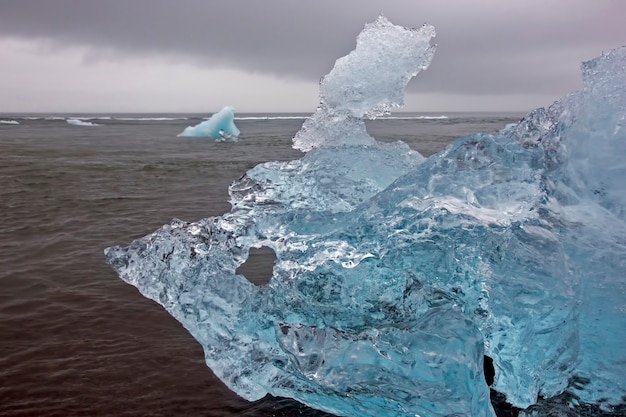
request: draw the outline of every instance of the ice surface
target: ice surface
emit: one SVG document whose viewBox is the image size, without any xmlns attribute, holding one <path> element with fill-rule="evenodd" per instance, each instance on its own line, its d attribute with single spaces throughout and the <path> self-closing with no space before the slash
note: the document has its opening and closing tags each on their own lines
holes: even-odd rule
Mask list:
<svg viewBox="0 0 626 417">
<path fill-rule="evenodd" d="M 90 127 L 99 126 L 99 124 L 75 118 L 69 118 L 65 120 L 68 124 L 76 126 L 81 126 Z"/>
<path fill-rule="evenodd" d="M 401 143 L 380 144 L 366 134 L 361 119 L 400 102 L 407 76 L 426 66 L 434 52 L 428 44 L 435 31 L 428 25 L 417 31 L 400 28 L 381 18 L 364 28 L 355 51 L 340 60 L 321 85 L 320 108 L 294 139 L 294 146 L 309 152 L 299 161 L 265 163 L 254 168 L 230 187 L 232 210 L 224 215 L 190 223 L 177 220 L 126 247 L 106 248 L 106 258 L 121 278 L 161 305 L 182 323 L 203 346 L 207 364 L 226 385 L 246 399 L 255 400 L 268 394 L 294 398 L 318 409 L 344 416 L 493 416 L 483 372 L 483 354 L 492 357 L 496 373 L 493 387 L 520 408 L 566 392 L 571 401 L 559 403 L 563 413 L 583 402 L 607 409 L 622 402 L 626 386 L 626 352 L 623 348 L 626 323 L 626 169 L 623 158 L 626 153 L 626 48 L 617 49 L 583 65 L 584 88 L 554 103 L 550 108 L 531 111 L 523 120 L 494 134 L 479 133 L 458 139 L 441 152 L 426 159 Z M 277 257 L 270 283 L 257 287 L 235 271 L 247 259 L 250 248 L 272 247 Z M 553 408 L 530 408 L 531 416 L 561 412 Z M 401 77 L 375 76 L 378 61 L 384 62 L 383 75 L 396 71 Z M 361 87 L 360 94 L 344 83 Z M 387 52 L 395 47 L 412 51 Z"/>
<path fill-rule="evenodd" d="M 330 73 L 323 77 L 320 83 L 320 104 L 314 115 L 303 124 L 302 128 L 294 137 L 294 147 L 305 152 L 319 146 L 337 146 L 342 144 L 361 145 L 371 145 L 376 141 L 366 133 L 363 117 L 373 118 L 388 113 L 391 108 L 403 106 L 404 89 L 411 78 L 429 66 L 436 48 L 429 43 L 435 35 L 434 27 L 426 24 L 418 30 L 405 28 L 391 24 L 386 18 L 381 17 L 366 26 L 358 36 L 356 48 L 346 56 L 338 59 Z"/>
<path fill-rule="evenodd" d="M 212 115 L 209 119 L 194 126 L 190 126 L 184 129 L 178 136 L 185 137 L 209 137 L 217 139 L 221 141 L 237 141 L 240 131 L 234 123 L 234 108 L 229 106 L 223 108 L 219 112 Z"/>
</svg>

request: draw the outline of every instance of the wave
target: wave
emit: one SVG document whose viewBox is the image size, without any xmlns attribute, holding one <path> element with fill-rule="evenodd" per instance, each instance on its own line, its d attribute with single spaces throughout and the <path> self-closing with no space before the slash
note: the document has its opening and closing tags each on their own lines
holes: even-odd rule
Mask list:
<svg viewBox="0 0 626 417">
<path fill-rule="evenodd" d="M 0 120 L 0 124 L 13 125 L 19 125 L 19 122 L 15 120 Z"/>
<path fill-rule="evenodd" d="M 298 115 L 290 116 L 284 115 L 286 116 L 235 116 L 233 120 L 305 120 L 311 117 L 308 115 Z M 388 120 L 434 120 L 449 119 L 449 116 L 445 115 L 433 116 L 422 115 L 416 116 L 412 115 L 408 116 L 398 115 L 400 116 L 386 116 L 378 117 L 375 119 Z"/>
<path fill-rule="evenodd" d="M 181 121 L 194 119 L 201 120 L 206 120 L 210 118 L 198 115 L 169 115 L 165 116 L 139 115 L 73 115 L 70 114 L 66 115 L 25 115 L 23 116 L 11 115 L 10 119 L 17 121 L 60 121 L 75 120 L 87 122 L 91 121 L 120 122 L 158 122 Z M 297 114 L 245 114 L 234 117 L 234 120 L 243 121 L 304 120 L 308 119 L 311 115 Z M 443 120 L 448 119 L 452 116 L 444 115 L 427 115 L 405 114 L 400 113 L 393 115 L 376 117 L 375 120 Z"/>
<path fill-rule="evenodd" d="M 110 116 L 95 116 L 91 117 L 91 116 L 89 117 L 74 117 L 71 119 L 83 120 L 87 121 L 92 120 L 112 120 L 112 117 Z"/>
<path fill-rule="evenodd" d="M 88 127 L 97 126 L 101 126 L 99 125 L 91 122 L 78 119 L 74 118 L 69 118 L 65 120 L 68 124 L 76 126 L 90 126 Z"/>
<path fill-rule="evenodd" d="M 92 120 L 111 121 L 165 121 L 184 120 L 188 120 L 188 117 L 129 117 L 125 116 L 121 117 L 117 116 L 24 116 L 20 117 L 15 117 L 16 119 L 27 120 L 39 120 L 54 121 L 77 120 L 88 121 Z"/>
<path fill-rule="evenodd" d="M 303 120 L 308 118 L 311 116 L 242 116 L 238 117 L 236 116 L 235 115 L 234 120 Z"/>
<path fill-rule="evenodd" d="M 420 116 L 386 116 L 378 117 L 375 119 L 392 120 L 436 120 L 449 119 L 449 116 L 444 115 L 434 116 L 430 116 L 422 115 Z"/>
<path fill-rule="evenodd" d="M 187 120 L 190 118 L 186 117 L 113 117 L 113 120 L 124 121 L 166 121 L 183 120 Z"/>
</svg>

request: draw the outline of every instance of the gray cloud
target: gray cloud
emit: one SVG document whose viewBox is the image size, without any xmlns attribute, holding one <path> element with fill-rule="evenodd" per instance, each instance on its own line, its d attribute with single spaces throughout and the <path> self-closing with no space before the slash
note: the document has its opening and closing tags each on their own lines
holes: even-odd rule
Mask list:
<svg viewBox="0 0 626 417">
<path fill-rule="evenodd" d="M 125 56 L 154 55 L 193 63 L 203 67 L 228 67 L 293 79 L 316 80 L 329 71 L 336 59 L 354 48 L 355 38 L 365 23 L 384 13 L 393 23 L 416 27 L 427 21 L 436 27 L 438 50 L 430 69 L 411 85 L 412 91 L 472 95 L 537 94 L 562 94 L 578 87 L 580 78 L 578 68 L 580 61 L 593 58 L 602 52 L 626 43 L 626 2 L 618 0 L 570 0 L 507 2 L 496 0 L 459 1 L 421 0 L 370 1 L 216 0 L 114 0 L 100 1 L 78 0 L 0 0 L 0 37 L 7 37 L 45 40 L 59 47 L 70 46 L 89 46 L 91 59 L 120 60 Z"/>
</svg>

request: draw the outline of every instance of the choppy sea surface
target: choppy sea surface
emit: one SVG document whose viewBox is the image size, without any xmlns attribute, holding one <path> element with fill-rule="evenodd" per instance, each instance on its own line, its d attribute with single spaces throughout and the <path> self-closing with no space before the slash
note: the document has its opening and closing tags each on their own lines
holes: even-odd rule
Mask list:
<svg viewBox="0 0 626 417">
<path fill-rule="evenodd" d="M 158 305 L 140 295 L 136 289 L 122 282 L 104 261 L 103 248 L 118 244 L 127 244 L 175 218 L 190 221 L 222 214 L 230 210 L 227 190 L 230 183 L 261 161 L 298 159 L 302 154 L 291 148 L 291 140 L 308 114 L 237 114 L 235 122 L 241 131 L 239 142 L 220 142 L 207 138 L 184 138 L 175 136 L 186 127 L 201 122 L 203 115 L 157 114 L 0 114 L 0 416 L 318 416 L 327 415 L 286 399 L 268 398 L 251 404 L 227 389 L 205 366 L 202 349 L 186 330 Z M 369 134 L 382 141 L 402 140 L 426 157 L 442 149 L 451 141 L 468 133 L 493 132 L 519 120 L 524 115 L 507 113 L 395 113 L 391 116 L 367 122 Z M 252 255 L 243 272 L 250 280 L 263 280 L 271 275 L 272 258 L 261 253 Z"/>
</svg>

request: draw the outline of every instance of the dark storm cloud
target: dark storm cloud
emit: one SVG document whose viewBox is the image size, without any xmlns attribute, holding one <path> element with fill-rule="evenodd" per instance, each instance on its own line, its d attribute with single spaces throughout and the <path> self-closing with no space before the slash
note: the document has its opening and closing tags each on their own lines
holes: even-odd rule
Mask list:
<svg viewBox="0 0 626 417">
<path fill-rule="evenodd" d="M 496 0 L 466 1 L 335 1 L 253 0 L 249 1 L 163 0 L 0 0 L 0 36 L 46 40 L 58 46 L 86 46 L 91 48 L 90 56 L 111 59 L 125 55 L 158 55 L 182 60 L 206 67 L 230 67 L 288 78 L 316 80 L 329 71 L 336 59 L 354 48 L 355 38 L 365 23 L 383 14 L 396 24 L 416 27 L 427 21 L 436 27 L 438 49 L 431 67 L 411 88 L 421 92 L 442 92 L 458 94 L 530 94 L 561 93 L 579 80 L 578 62 L 599 55 L 602 51 L 626 44 L 626 2 L 605 0 L 594 1 L 580 0 L 507 2 Z"/>
</svg>

